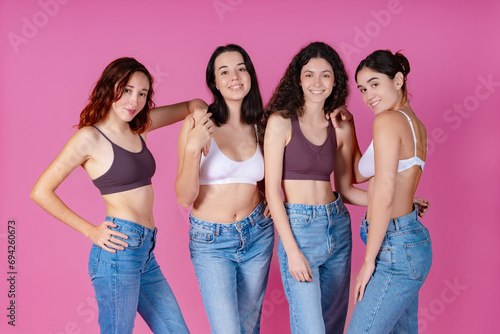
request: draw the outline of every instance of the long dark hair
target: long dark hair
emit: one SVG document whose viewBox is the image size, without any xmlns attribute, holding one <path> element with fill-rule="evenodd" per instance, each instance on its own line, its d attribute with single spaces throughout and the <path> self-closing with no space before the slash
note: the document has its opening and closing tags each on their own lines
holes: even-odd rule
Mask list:
<svg viewBox="0 0 500 334">
<path fill-rule="evenodd" d="M 224 124 L 228 121 L 229 114 L 226 102 L 220 92 L 216 87 L 215 80 L 215 59 L 220 55 L 226 52 L 237 52 L 242 55 L 246 69 L 251 79 L 251 85 L 250 90 L 243 100 L 242 105 L 242 120 L 247 124 L 256 124 L 262 119 L 263 107 L 258 81 L 254 66 L 247 52 L 240 46 L 233 44 L 229 44 L 225 46 L 219 46 L 213 53 L 207 65 L 206 72 L 206 82 L 213 95 L 213 103 L 209 105 L 208 112 L 212 113 L 212 120 L 218 127 Z"/>
<path fill-rule="evenodd" d="M 363 60 L 361 61 L 356 70 L 355 78 L 357 82 L 357 73 L 366 67 L 376 72 L 384 74 L 388 76 L 392 80 L 398 72 L 402 73 L 404 78 L 402 87 L 401 87 L 403 95 L 401 105 L 405 105 L 408 100 L 408 94 L 406 82 L 407 76 L 410 71 L 410 65 L 408 59 L 402 54 L 399 51 L 394 54 L 389 50 L 377 50 L 372 53 Z"/>
<path fill-rule="evenodd" d="M 303 107 L 305 102 L 302 88 L 300 85 L 300 76 L 302 68 L 313 58 L 321 58 L 326 60 L 332 67 L 334 74 L 335 86 L 332 92 L 325 102 L 324 109 L 325 114 L 329 113 L 338 107 L 344 105 L 349 92 L 348 83 L 348 77 L 343 62 L 338 54 L 332 47 L 325 43 L 321 42 L 313 42 L 302 49 L 292 60 L 274 92 L 265 110 L 264 116 L 266 121 L 273 113 L 281 110 L 284 118 L 290 118 L 296 115 L 301 117 L 304 112 Z"/>
<path fill-rule="evenodd" d="M 106 67 L 96 84 L 89 98 L 89 102 L 81 113 L 78 128 L 93 125 L 106 117 L 113 103 L 120 99 L 128 82 L 133 74 L 137 72 L 141 72 L 145 74 L 149 81 L 149 89 L 145 106 L 129 123 L 131 129 L 137 133 L 141 133 L 147 130 L 151 123 L 149 116 L 149 112 L 154 106 L 152 99 L 154 93 L 153 86 L 153 78 L 146 67 L 133 58 L 128 58 L 124 57 L 115 60 Z"/>
</svg>

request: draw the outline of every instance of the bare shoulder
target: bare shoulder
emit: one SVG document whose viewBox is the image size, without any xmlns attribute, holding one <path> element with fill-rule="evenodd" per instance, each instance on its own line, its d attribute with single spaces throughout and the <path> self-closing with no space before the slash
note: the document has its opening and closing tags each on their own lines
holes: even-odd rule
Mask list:
<svg viewBox="0 0 500 334">
<path fill-rule="evenodd" d="M 374 125 L 373 126 L 374 130 L 377 129 L 382 130 L 386 129 L 390 129 L 394 130 L 394 127 L 399 127 L 400 125 L 408 122 L 405 116 L 401 112 L 392 110 L 387 110 L 389 111 L 384 111 L 377 115 L 374 121 Z"/>
<path fill-rule="evenodd" d="M 283 116 L 282 112 L 276 112 L 269 117 L 267 124 L 266 131 L 272 130 L 273 131 L 280 132 L 284 132 L 291 129 L 291 119 L 283 117 Z"/>
<path fill-rule="evenodd" d="M 94 151 L 98 146 L 102 144 L 105 139 L 103 135 L 95 128 L 90 126 L 85 126 L 77 131 L 71 138 L 66 145 L 66 148 L 71 150 L 76 151 L 83 156 L 91 156 Z"/>
</svg>

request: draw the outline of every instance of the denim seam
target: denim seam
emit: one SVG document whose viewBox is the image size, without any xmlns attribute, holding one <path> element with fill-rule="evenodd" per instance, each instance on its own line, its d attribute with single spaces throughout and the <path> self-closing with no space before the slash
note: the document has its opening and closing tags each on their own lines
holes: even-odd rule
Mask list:
<svg viewBox="0 0 500 334">
<path fill-rule="evenodd" d="M 295 316 L 295 313 L 293 300 L 288 281 L 288 270 L 287 257 L 286 252 L 283 256 L 283 264 L 284 262 L 282 274 L 284 278 L 284 284 L 286 284 L 285 291 L 288 300 L 289 306 L 291 312 L 290 317 L 293 321 L 293 323 L 295 331 L 292 332 L 296 332 L 298 331 L 297 324 L 297 320 Z"/>
<path fill-rule="evenodd" d="M 391 270 L 391 273 L 387 282 L 378 301 L 377 305 L 375 309 L 371 320 L 369 326 L 367 330 L 367 333 L 369 333 L 374 322 L 376 316 L 378 312 L 383 299 L 388 288 L 392 280 L 394 274 L 394 270 Z M 366 292 L 366 288 L 365 286 L 365 290 Z"/>
<path fill-rule="evenodd" d="M 141 287 L 140 290 L 141 293 L 152 307 L 156 312 L 159 316 L 162 321 L 169 332 L 170 333 L 172 333 L 172 329 L 169 327 L 168 322 L 169 321 L 166 321 L 160 313 L 157 308 L 147 295 L 143 290 Z"/>
</svg>

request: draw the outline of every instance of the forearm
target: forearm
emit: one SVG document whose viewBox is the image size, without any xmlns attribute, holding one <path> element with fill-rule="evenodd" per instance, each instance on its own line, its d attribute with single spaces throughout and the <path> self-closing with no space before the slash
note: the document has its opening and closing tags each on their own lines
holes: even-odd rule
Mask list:
<svg viewBox="0 0 500 334">
<path fill-rule="evenodd" d="M 286 212 L 280 192 L 273 191 L 266 191 L 266 197 L 274 224 L 279 235 L 282 243 L 287 254 L 288 254 L 299 249 L 292 232 L 290 226 Z"/>
<path fill-rule="evenodd" d="M 185 207 L 188 207 L 192 205 L 198 196 L 199 192 L 199 175 L 201 152 L 194 152 L 186 149 L 183 159 L 182 168 L 175 181 L 175 188 L 177 199 L 179 204 Z"/>
<path fill-rule="evenodd" d="M 45 191 L 34 187 L 30 195 L 31 199 L 35 201 L 38 205 L 55 218 L 81 233 L 86 237 L 89 238 L 91 231 L 95 226 L 79 216 L 68 207 L 66 205 L 53 191 Z"/>
<path fill-rule="evenodd" d="M 337 190 L 341 195 L 344 202 L 344 203 L 354 205 L 365 207 L 369 206 L 368 205 L 367 191 L 363 190 L 355 187 L 351 185 L 351 186 L 338 189 Z"/>
<path fill-rule="evenodd" d="M 365 255 L 365 262 L 374 263 L 383 241 L 386 234 L 389 222 L 390 221 L 393 209 L 393 196 L 387 192 L 374 190 L 372 197 L 370 197 L 369 208 L 370 219 L 369 224 L 369 230 Z"/>
</svg>

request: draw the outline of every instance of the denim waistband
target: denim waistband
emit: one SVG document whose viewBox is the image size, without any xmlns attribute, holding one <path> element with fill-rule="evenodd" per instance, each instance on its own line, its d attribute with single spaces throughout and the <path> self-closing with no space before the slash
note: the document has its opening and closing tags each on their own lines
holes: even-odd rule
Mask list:
<svg viewBox="0 0 500 334">
<path fill-rule="evenodd" d="M 336 200 L 330 203 L 319 205 L 312 205 L 292 203 L 284 203 L 285 209 L 289 212 L 306 214 L 310 214 L 314 216 L 321 215 L 326 215 L 328 212 L 336 214 L 340 213 L 342 211 L 347 211 L 347 210 L 340 196 L 337 192 L 333 192 L 336 196 Z"/>
<path fill-rule="evenodd" d="M 413 207 L 413 211 L 407 214 L 397 218 L 391 219 L 388 226 L 387 230 L 388 232 L 393 231 L 398 231 L 407 226 L 410 225 L 418 220 L 418 209 L 416 205 L 414 203 Z M 362 218 L 362 225 L 369 226 L 369 221 L 365 219 Z"/>
<path fill-rule="evenodd" d="M 114 217 L 107 216 L 105 219 L 107 221 L 111 221 L 117 225 L 121 229 L 125 231 L 132 231 L 138 234 L 143 236 L 143 238 L 148 239 L 154 239 L 156 235 L 157 231 L 156 227 L 154 230 L 141 225 L 134 222 Z"/>
<path fill-rule="evenodd" d="M 263 214 L 266 206 L 262 200 L 256 207 L 248 216 L 243 219 L 233 223 L 229 223 L 225 224 L 207 221 L 197 218 L 190 214 L 190 222 L 191 224 L 200 226 L 206 229 L 213 230 L 215 235 L 220 235 L 220 233 L 224 233 L 235 232 L 247 226 L 254 226 L 256 217 Z"/>
</svg>

